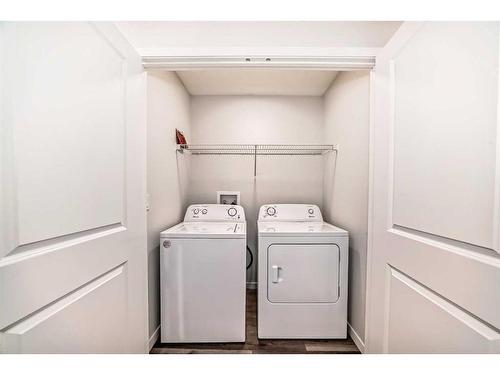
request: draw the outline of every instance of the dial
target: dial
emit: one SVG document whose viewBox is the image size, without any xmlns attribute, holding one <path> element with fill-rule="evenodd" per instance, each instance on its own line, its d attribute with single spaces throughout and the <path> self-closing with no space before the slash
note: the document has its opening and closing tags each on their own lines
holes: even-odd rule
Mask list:
<svg viewBox="0 0 500 375">
<path fill-rule="evenodd" d="M 228 215 L 232 217 L 236 215 L 237 213 L 237 212 L 236 208 L 232 207 L 228 209 Z"/>
<path fill-rule="evenodd" d="M 308 212 L 310 215 L 314 214 L 314 209 L 310 208 L 309 207 Z"/>
<path fill-rule="evenodd" d="M 193 212 L 196 216 L 199 212 L 199 209 L 197 208 L 196 207 L 193 211 Z"/>
<path fill-rule="evenodd" d="M 207 212 L 207 209 L 203 209 L 202 212 L 202 214 L 207 214 L 208 210 Z"/>
<path fill-rule="evenodd" d="M 266 209 L 266 213 L 270 216 L 274 216 L 276 213 L 276 209 L 273 207 L 269 207 Z"/>
</svg>

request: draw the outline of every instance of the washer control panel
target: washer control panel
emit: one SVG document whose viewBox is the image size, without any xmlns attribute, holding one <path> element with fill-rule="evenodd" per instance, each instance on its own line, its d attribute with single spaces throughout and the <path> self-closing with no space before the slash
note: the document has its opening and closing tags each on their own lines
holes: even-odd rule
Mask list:
<svg viewBox="0 0 500 375">
<path fill-rule="evenodd" d="M 259 221 L 318 221 L 322 222 L 323 220 L 321 212 L 317 205 L 299 204 L 268 204 L 261 206 L 259 213 Z"/>
<path fill-rule="evenodd" d="M 243 207 L 238 205 L 207 204 L 198 204 L 194 205 L 190 205 L 186 211 L 184 219 L 185 222 L 200 221 L 224 221 L 245 222 L 245 216 Z"/>
</svg>

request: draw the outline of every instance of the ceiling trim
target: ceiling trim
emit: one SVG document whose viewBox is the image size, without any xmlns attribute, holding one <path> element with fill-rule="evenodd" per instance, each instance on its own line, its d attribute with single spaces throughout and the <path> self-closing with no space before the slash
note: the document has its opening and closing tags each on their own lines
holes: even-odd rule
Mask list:
<svg viewBox="0 0 500 375">
<path fill-rule="evenodd" d="M 230 56 L 226 55 L 200 56 L 150 56 L 144 55 L 142 58 L 144 68 L 148 70 L 169 70 L 173 71 L 184 70 L 215 69 L 225 68 L 268 69 L 285 69 L 340 70 L 363 70 L 372 69 L 375 65 L 375 55 L 357 56 L 288 56 L 266 55 L 234 55 Z"/>
</svg>

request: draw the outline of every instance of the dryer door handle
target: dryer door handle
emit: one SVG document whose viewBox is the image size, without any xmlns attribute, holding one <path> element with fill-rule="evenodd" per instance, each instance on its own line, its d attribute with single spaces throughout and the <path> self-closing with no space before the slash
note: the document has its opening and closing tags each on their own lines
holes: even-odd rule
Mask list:
<svg viewBox="0 0 500 375">
<path fill-rule="evenodd" d="M 272 268 L 272 282 L 274 283 L 278 283 L 282 281 L 279 276 L 281 268 L 281 267 L 277 265 L 273 265 Z"/>
</svg>

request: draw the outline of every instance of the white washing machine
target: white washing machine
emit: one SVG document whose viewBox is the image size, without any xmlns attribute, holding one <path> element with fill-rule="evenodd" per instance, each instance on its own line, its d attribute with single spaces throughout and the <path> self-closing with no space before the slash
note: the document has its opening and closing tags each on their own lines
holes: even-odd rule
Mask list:
<svg viewBox="0 0 500 375">
<path fill-rule="evenodd" d="M 258 338 L 347 338 L 348 231 L 323 222 L 321 211 L 316 205 L 296 204 L 271 204 L 260 207 L 258 226 Z"/>
<path fill-rule="evenodd" d="M 205 205 L 191 205 L 187 210 L 183 222 L 161 233 L 160 267 L 161 297 L 161 342 L 169 343 L 188 342 L 245 342 L 246 250 L 246 226 L 244 210 L 241 206 L 207 204 Z"/>
</svg>

